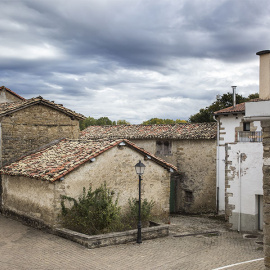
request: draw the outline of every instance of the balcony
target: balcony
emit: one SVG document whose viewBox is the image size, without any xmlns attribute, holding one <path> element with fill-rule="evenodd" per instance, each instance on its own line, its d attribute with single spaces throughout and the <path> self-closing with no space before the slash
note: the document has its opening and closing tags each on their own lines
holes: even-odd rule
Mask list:
<svg viewBox="0 0 270 270">
<path fill-rule="evenodd" d="M 238 133 L 238 142 L 262 142 L 262 132 L 260 131 L 253 131 L 255 132 L 249 131 L 241 131 L 239 132 Z"/>
</svg>

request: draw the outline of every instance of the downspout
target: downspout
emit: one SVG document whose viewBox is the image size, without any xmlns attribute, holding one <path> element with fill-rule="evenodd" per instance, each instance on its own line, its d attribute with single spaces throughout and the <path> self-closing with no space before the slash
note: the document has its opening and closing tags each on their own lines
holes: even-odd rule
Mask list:
<svg viewBox="0 0 270 270">
<path fill-rule="evenodd" d="M 219 211 L 219 159 L 219 143 L 220 123 L 218 118 L 217 120 L 215 115 L 214 114 L 214 119 L 217 123 L 217 143 L 216 160 L 216 212 L 218 215 Z"/>
<path fill-rule="evenodd" d="M 239 172 L 239 208 L 238 223 L 238 232 L 242 231 L 241 230 L 241 160 L 242 154 L 239 152 L 238 160 L 239 166 L 238 165 L 239 170 L 238 174 Z"/>
</svg>

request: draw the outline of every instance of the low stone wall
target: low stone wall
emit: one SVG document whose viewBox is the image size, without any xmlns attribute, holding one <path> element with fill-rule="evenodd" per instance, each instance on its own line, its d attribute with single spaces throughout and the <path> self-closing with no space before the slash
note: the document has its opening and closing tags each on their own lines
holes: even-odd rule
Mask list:
<svg viewBox="0 0 270 270">
<path fill-rule="evenodd" d="M 103 247 L 111 245 L 122 244 L 130 242 L 136 242 L 137 236 L 137 229 L 123 232 L 119 232 L 99 235 L 90 236 L 67 229 L 63 228 L 56 228 L 54 231 L 55 234 L 78 243 L 90 249 L 99 247 Z M 142 241 L 155 238 L 164 237 L 169 235 L 169 225 L 160 225 L 155 227 L 143 228 L 142 231 Z"/>
</svg>

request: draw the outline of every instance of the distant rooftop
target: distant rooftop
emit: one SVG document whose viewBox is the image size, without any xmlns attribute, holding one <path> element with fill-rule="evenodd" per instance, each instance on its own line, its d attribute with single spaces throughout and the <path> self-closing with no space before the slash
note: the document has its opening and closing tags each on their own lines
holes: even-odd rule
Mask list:
<svg viewBox="0 0 270 270">
<path fill-rule="evenodd" d="M 7 88 L 4 86 L 0 86 L 0 91 L 3 90 L 5 90 L 11 94 L 15 96 L 23 101 L 26 99 L 24 98 L 13 91 L 8 88 Z"/>
<path fill-rule="evenodd" d="M 81 132 L 81 139 L 113 138 L 130 139 L 216 139 L 216 132 L 217 124 L 212 122 L 213 123 L 184 123 L 169 125 L 127 125 L 105 126 L 90 126 L 85 129 Z"/>
<path fill-rule="evenodd" d="M 43 99 L 41 96 L 34 98 L 22 101 L 17 102 L 3 103 L 0 104 L 0 116 L 6 115 L 20 110 L 33 105 L 38 104 L 42 104 L 46 106 L 48 106 L 64 113 L 79 120 L 83 119 L 86 117 L 81 114 L 75 112 L 71 110 L 66 108 L 61 104 L 57 104 L 51 101 Z"/>
</svg>

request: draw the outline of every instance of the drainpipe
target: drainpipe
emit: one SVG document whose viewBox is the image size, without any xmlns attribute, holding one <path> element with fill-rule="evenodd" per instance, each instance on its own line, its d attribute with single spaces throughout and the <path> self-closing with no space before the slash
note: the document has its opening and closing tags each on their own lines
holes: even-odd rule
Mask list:
<svg viewBox="0 0 270 270">
<path fill-rule="evenodd" d="M 217 144 L 216 161 L 216 209 L 217 215 L 219 212 L 219 159 L 219 144 L 220 128 L 220 121 L 214 115 L 213 119 L 217 122 Z"/>
<path fill-rule="evenodd" d="M 242 231 L 241 230 L 241 163 L 242 153 L 239 152 L 238 159 L 239 167 L 238 165 L 239 170 L 238 174 L 239 172 L 239 208 L 238 223 L 238 232 Z"/>
</svg>

